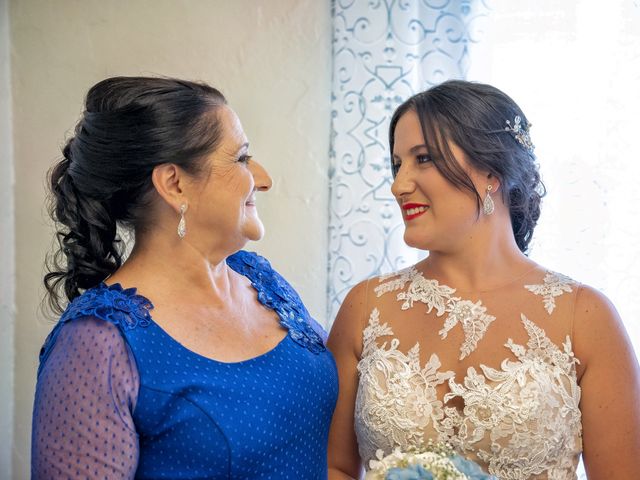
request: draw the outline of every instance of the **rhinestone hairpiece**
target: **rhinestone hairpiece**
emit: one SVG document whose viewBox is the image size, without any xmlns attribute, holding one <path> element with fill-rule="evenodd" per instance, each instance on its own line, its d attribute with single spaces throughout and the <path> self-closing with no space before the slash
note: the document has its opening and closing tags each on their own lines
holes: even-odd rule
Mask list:
<svg viewBox="0 0 640 480">
<path fill-rule="evenodd" d="M 531 125 L 530 123 L 522 124 L 522 120 L 520 116 L 516 116 L 514 120 L 514 124 L 512 125 L 510 120 L 506 120 L 507 127 L 505 127 L 505 131 L 509 131 L 514 137 L 528 152 L 533 153 L 535 147 L 534 146 L 531 140 L 529 132 Z"/>
</svg>

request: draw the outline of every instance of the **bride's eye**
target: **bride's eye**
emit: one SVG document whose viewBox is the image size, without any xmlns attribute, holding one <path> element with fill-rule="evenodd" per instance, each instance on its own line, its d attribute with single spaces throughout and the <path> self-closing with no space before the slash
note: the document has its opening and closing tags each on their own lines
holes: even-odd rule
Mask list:
<svg viewBox="0 0 640 480">
<path fill-rule="evenodd" d="M 420 154 L 416 156 L 417 163 L 420 164 L 424 164 L 428 163 L 432 161 L 432 157 L 428 154 Z"/>
<path fill-rule="evenodd" d="M 401 165 L 401 163 L 399 160 L 395 160 L 395 158 L 392 162 L 391 169 L 392 177 L 394 178 L 396 177 Z"/>
</svg>

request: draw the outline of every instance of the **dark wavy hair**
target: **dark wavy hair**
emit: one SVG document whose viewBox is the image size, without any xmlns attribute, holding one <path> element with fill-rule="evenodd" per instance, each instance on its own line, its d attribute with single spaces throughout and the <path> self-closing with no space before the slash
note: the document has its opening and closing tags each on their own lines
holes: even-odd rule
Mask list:
<svg viewBox="0 0 640 480">
<path fill-rule="evenodd" d="M 546 190 L 541 180 L 535 156 L 532 152 L 519 143 L 511 132 L 505 130 L 507 119 L 513 126 L 516 116 L 520 116 L 524 125 L 529 122 L 519 106 L 507 95 L 491 85 L 451 79 L 412 97 L 399 106 L 392 116 L 389 133 L 392 168 L 394 172 L 393 161 L 394 136 L 397 123 L 401 116 L 411 109 L 417 113 L 429 153 L 436 168 L 448 181 L 461 190 L 467 190 L 476 195 L 479 215 L 482 201 L 471 179 L 454 157 L 446 140 L 452 141 L 463 150 L 470 164 L 478 170 L 487 171 L 500 180 L 502 197 L 509 209 L 515 241 L 522 252 L 527 253 L 534 229 L 540 216 L 540 204 Z"/>
<path fill-rule="evenodd" d="M 204 158 L 215 149 L 223 131 L 216 111 L 227 102 L 219 91 L 205 84 L 167 78 L 137 77 L 112 77 L 97 83 L 87 93 L 84 111 L 72 136 L 63 148 L 63 159 L 49 171 L 50 214 L 56 224 L 58 247 L 47 259 L 47 271 L 44 280 L 49 305 L 54 312 L 61 312 L 64 299 L 73 300 L 83 290 L 97 285 L 121 266 L 123 252 L 122 243 L 117 234 L 117 225 L 139 233 L 149 228 L 148 208 L 153 198 L 152 170 L 163 163 L 175 163 L 192 176 L 200 176 L 204 167 Z"/>
</svg>

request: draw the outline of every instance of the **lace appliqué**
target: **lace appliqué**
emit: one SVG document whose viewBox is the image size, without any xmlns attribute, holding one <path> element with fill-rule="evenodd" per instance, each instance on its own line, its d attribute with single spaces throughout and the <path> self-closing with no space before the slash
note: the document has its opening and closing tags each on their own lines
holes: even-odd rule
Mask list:
<svg viewBox="0 0 640 480">
<path fill-rule="evenodd" d="M 398 272 L 397 277 L 387 281 L 391 276 L 380 278 L 381 283 L 374 290 L 378 297 L 388 292 L 404 288 L 407 283 L 410 283 L 406 290 L 397 294 L 397 299 L 403 302 L 400 309 L 405 310 L 413 307 L 416 301 L 427 305 L 427 313 L 431 313 L 435 308 L 437 317 L 448 313 L 443 327 L 439 332 L 442 339 L 446 338 L 449 331 L 460 322 L 466 338 L 460 348 L 461 353 L 459 360 L 463 359 L 473 352 L 484 335 L 490 323 L 494 321 L 495 317 L 486 313 L 486 308 L 479 299 L 476 303 L 453 296 L 456 290 L 448 286 L 439 284 L 436 280 L 427 279 L 413 267 Z"/>
<path fill-rule="evenodd" d="M 150 311 L 153 307 L 152 303 L 146 298 L 137 294 L 135 288 L 123 289 L 119 283 L 108 286 L 102 282 L 95 287 L 88 289 L 82 294 L 71 301 L 61 316 L 60 320 L 47 337 L 39 353 L 40 364 L 38 368 L 38 376 L 45 363 L 63 325 L 70 321 L 83 317 L 96 317 L 111 323 L 122 329 L 130 330 L 139 327 L 148 327 L 151 323 Z"/>
<path fill-rule="evenodd" d="M 453 372 L 438 372 L 442 364 L 434 353 L 424 367 L 420 366 L 418 343 L 405 354 L 398 350 L 399 340 L 394 338 L 388 345 L 387 341 L 380 346 L 376 345 L 376 338 L 394 334 L 388 324 L 379 324 L 379 311 L 375 308 L 371 314 L 368 326 L 364 331 L 364 340 L 362 358 L 357 366 L 360 377 L 360 387 L 357 394 L 355 408 L 355 425 L 361 457 L 365 459 L 375 458 L 376 450 L 381 449 L 388 453 L 392 451 L 394 446 L 407 447 L 419 447 L 423 445 L 425 429 L 436 424 L 444 418 L 442 401 L 437 399 L 435 387 L 453 376 Z"/>
<path fill-rule="evenodd" d="M 374 457 L 378 448 L 389 454 L 396 447 L 406 450 L 420 447 L 430 439 L 447 442 L 454 446 L 461 454 L 485 464 L 490 473 L 505 480 L 528 480 L 533 478 L 552 480 L 573 480 L 582 447 L 581 415 L 579 410 L 580 392 L 576 375 L 577 360 L 573 354 L 569 336 L 561 346 L 555 345 L 541 328 L 522 315 L 521 322 L 528 336 L 528 343 L 521 345 L 510 339 L 504 344 L 514 356 L 502 361 L 499 369 L 481 365 L 468 368 L 463 378 L 455 378 L 451 371 L 439 372 L 441 361 L 433 354 L 423 369 L 429 370 L 432 379 L 430 387 L 417 387 L 413 382 L 417 372 L 423 371 L 418 361 L 419 345 L 414 346 L 406 355 L 398 351 L 399 342 L 396 338 L 377 346 L 376 338 L 394 334 L 386 323 L 381 324 L 378 311 L 374 310 L 364 334 L 363 354 L 358 366 L 360 377 L 356 401 L 355 422 L 360 452 L 365 464 Z M 376 290 L 377 295 L 400 290 L 397 297 L 403 309 L 411 308 L 418 300 L 441 317 L 447 314 L 441 335 L 445 335 L 458 323 L 464 324 L 463 318 L 476 318 L 488 314 L 480 302 L 475 303 L 455 297 L 455 290 L 422 277 L 415 269 L 409 268 L 394 277 L 384 277 Z M 555 297 L 569 290 L 557 284 L 572 282 L 568 278 L 556 274 L 541 286 L 549 290 L 539 294 L 550 296 L 544 307 L 555 306 Z M 439 401 L 434 389 L 442 383 L 439 374 L 448 379 L 449 392 Z M 472 337 L 465 331 L 465 344 Z M 425 411 L 432 415 L 425 420 Z M 461 405 L 459 410 L 453 402 Z"/>
<path fill-rule="evenodd" d="M 360 377 L 355 408 L 355 427 L 361 456 L 367 465 L 379 448 L 389 454 L 396 446 L 405 451 L 423 446 L 428 439 L 448 442 L 464 455 L 485 462 L 490 473 L 506 480 L 526 480 L 532 477 L 551 480 L 573 480 L 582 446 L 581 439 L 580 389 L 577 383 L 575 366 L 578 362 L 572 351 L 569 336 L 560 349 L 548 339 L 544 331 L 522 315 L 521 319 L 529 338 L 526 347 L 510 340 L 505 345 L 515 356 L 517 360 L 504 359 L 499 370 L 480 364 L 480 372 L 471 366 L 460 384 L 456 382 L 452 372 L 439 372 L 441 364 L 437 355 L 433 354 L 423 369 L 419 364 L 419 343 L 406 354 L 398 350 L 399 342 L 396 338 L 377 346 L 377 337 L 394 335 L 388 324 L 380 324 L 378 309 L 374 309 L 364 334 L 363 356 L 357 366 Z M 465 405 L 462 410 L 445 406 L 437 399 L 435 387 L 448 379 L 450 391 L 444 398 L 444 403 L 460 397 Z"/>
<path fill-rule="evenodd" d="M 297 343 L 313 353 L 317 354 L 326 350 L 323 339 L 318 332 L 322 332 L 322 328 L 318 325 L 314 328 L 315 321 L 311 317 L 298 295 L 288 283 L 274 270 L 266 259 L 254 253 L 243 251 L 239 251 L 227 259 L 227 264 L 236 271 L 249 279 L 256 290 L 259 302 L 278 313 L 281 325 L 287 329 L 291 338 Z"/>
<path fill-rule="evenodd" d="M 444 396 L 445 403 L 459 396 L 465 402 L 462 413 L 453 407 L 445 407 L 445 418 L 442 425 L 446 440 L 461 452 L 472 453 L 487 464 L 490 473 L 502 479 L 519 480 L 527 479 L 531 476 L 546 473 L 548 479 L 573 479 L 578 456 L 582 449 L 581 438 L 580 388 L 577 384 L 575 366 L 578 362 L 572 351 L 568 336 L 561 350 L 549 340 L 544 331 L 522 315 L 521 319 L 529 336 L 527 347 L 516 344 L 510 339 L 505 345 L 517 357 L 517 361 L 505 359 L 498 370 L 481 365 L 482 374 L 470 367 L 461 385 L 449 379 L 450 392 Z"/>
<path fill-rule="evenodd" d="M 65 323 L 79 317 L 93 316 L 127 329 L 133 329 L 139 326 L 146 327 L 151 323 L 150 311 L 153 307 L 152 303 L 145 297 L 137 294 L 135 288 L 123 289 L 120 284 L 107 285 L 102 283 L 97 286 L 87 290 L 81 295 L 77 297 L 70 303 L 60 319 L 60 323 Z"/>
<path fill-rule="evenodd" d="M 544 307 L 550 316 L 556 307 L 555 301 L 555 297 L 561 296 L 564 292 L 568 293 L 572 292 L 571 286 L 576 284 L 576 282 L 570 278 L 561 274 L 553 272 L 547 272 L 543 280 L 543 284 L 531 285 L 525 285 L 525 288 L 534 294 L 543 296 Z"/>
<path fill-rule="evenodd" d="M 452 329 L 457 323 L 461 323 L 465 334 L 465 340 L 461 347 L 461 352 L 460 361 L 476 349 L 478 341 L 483 337 L 489 324 L 496 318 L 486 314 L 486 308 L 482 306 L 481 301 L 474 303 L 467 300 L 460 300 L 453 303 L 452 307 L 446 320 L 443 329 L 438 332 L 442 339 L 446 338 L 448 331 Z"/>
</svg>

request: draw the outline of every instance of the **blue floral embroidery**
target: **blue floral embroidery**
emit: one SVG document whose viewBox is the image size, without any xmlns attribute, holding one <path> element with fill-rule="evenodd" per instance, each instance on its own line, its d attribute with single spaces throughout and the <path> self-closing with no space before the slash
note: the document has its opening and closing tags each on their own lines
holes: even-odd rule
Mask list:
<svg viewBox="0 0 640 480">
<path fill-rule="evenodd" d="M 103 283 L 87 290 L 71 302 L 63 313 L 59 321 L 47 337 L 40 351 L 39 357 L 40 361 L 38 371 L 39 375 L 50 353 L 62 326 L 66 323 L 80 317 L 96 317 L 109 322 L 123 329 L 132 329 L 138 326 L 147 327 L 151 322 L 151 317 L 149 312 L 153 307 L 152 303 L 144 297 L 137 294 L 135 288 L 123 289 L 118 283 L 110 286 Z"/>
<path fill-rule="evenodd" d="M 86 291 L 71 302 L 61 317 L 60 324 L 80 317 L 93 316 L 108 321 L 123 328 L 132 329 L 139 326 L 146 327 L 151 323 L 151 317 L 149 312 L 153 307 L 152 303 L 144 297 L 137 294 L 135 288 L 124 289 L 118 284 L 108 286 L 103 283 Z"/>
<path fill-rule="evenodd" d="M 274 270 L 266 259 L 254 253 L 243 251 L 239 251 L 227 259 L 227 264 L 234 270 L 250 279 L 258 294 L 258 300 L 267 307 L 274 310 L 279 316 L 281 325 L 288 329 L 290 337 L 298 344 L 317 354 L 326 349 L 322 338 L 318 331 L 322 332 L 321 328 L 311 317 L 298 295 L 288 283 Z"/>
</svg>

